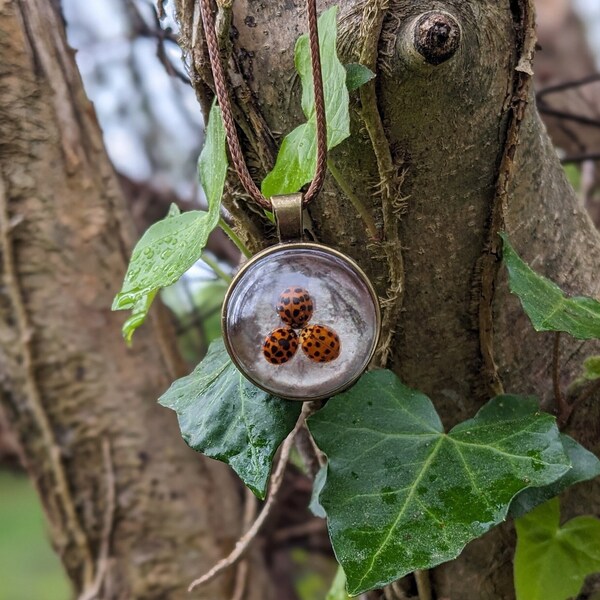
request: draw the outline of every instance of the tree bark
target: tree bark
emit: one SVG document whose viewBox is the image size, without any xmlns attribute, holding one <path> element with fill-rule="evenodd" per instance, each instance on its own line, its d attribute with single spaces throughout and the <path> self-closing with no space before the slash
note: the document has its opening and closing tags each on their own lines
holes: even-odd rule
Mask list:
<svg viewBox="0 0 600 600">
<path fill-rule="evenodd" d="M 351 96 L 352 136 L 330 156 L 349 190 L 376 221 L 382 240 L 374 240 L 347 196 L 330 176 L 323 193 L 308 209 L 316 239 L 350 254 L 369 274 L 383 299 L 384 333 L 377 363 L 392 368 L 404 382 L 429 394 L 448 427 L 473 415 L 494 390 L 538 394 L 546 406 L 550 406 L 552 336 L 534 333 L 516 298 L 509 294 L 503 271 L 496 275 L 497 258 L 488 250 L 492 224 L 504 221 L 512 242 L 535 269 L 558 282 L 567 292 L 598 296 L 600 289 L 596 266 L 600 263 L 600 237 L 567 181 L 530 95 L 515 159 L 507 163 L 513 175 L 506 208 L 498 201 L 497 188 L 516 86 L 524 40 L 525 1 L 451 0 L 435 3 L 435 11 L 451 13 L 461 36 L 458 48 L 450 58 L 436 65 L 427 62 L 414 47 L 415 20 L 433 8 L 426 0 L 322 0 L 320 9 L 339 4 L 338 45 L 344 62 L 362 62 L 377 72 L 376 80 Z M 262 174 L 273 160 L 272 147 L 264 142 L 302 123 L 298 79 L 292 77 L 294 40 L 307 29 L 304 3 L 237 0 L 233 4 L 232 36 L 222 31 L 235 106 L 249 159 L 262 165 Z M 513 598 L 512 568 L 513 530 L 509 523 L 469 545 L 460 558 L 432 571 L 435 597 L 455 600 Z M 176 0 L 183 44 L 191 59 L 193 82 L 204 107 L 211 80 L 197 8 L 192 0 Z M 240 198 L 228 201 L 255 248 L 272 243 L 272 229 Z M 569 432 L 597 454 L 600 450 L 599 437 L 589 424 L 598 422 L 598 409 L 590 402 L 578 409 Z M 597 481 L 576 487 L 565 499 L 565 514 L 600 512 L 600 487 Z M 562 381 L 569 383 L 593 347 L 564 339 Z M 222 23 L 228 23 L 229 4 L 219 1 Z M 492 258 L 492 272 L 482 273 L 482 258 Z M 493 323 L 484 318 L 485 302 L 492 307 Z M 486 276 L 492 284 L 484 290 Z"/>
<path fill-rule="evenodd" d="M 8 421 L 17 434 L 27 467 L 39 492 L 49 522 L 51 539 L 80 598 L 124 599 L 231 598 L 236 573 L 230 572 L 191 596 L 185 591 L 189 583 L 230 550 L 241 530 L 241 497 L 238 484 L 224 466 L 199 456 L 186 447 L 179 434 L 174 414 L 156 405 L 156 398 L 185 368 L 173 347 L 174 339 L 160 315 L 138 332 L 132 349 L 125 347 L 120 332 L 123 315 L 110 312 L 111 299 L 120 286 L 133 242 L 132 227 L 91 106 L 85 96 L 71 51 L 66 44 L 62 21 L 49 0 L 0 0 L 0 274 L 0 396 Z M 270 592 L 260 563 L 256 562 L 246 598 L 270 598 Z"/>
</svg>

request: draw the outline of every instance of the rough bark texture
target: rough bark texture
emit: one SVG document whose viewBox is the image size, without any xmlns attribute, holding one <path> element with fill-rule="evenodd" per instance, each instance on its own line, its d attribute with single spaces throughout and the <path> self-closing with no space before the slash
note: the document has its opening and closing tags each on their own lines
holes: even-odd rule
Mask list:
<svg viewBox="0 0 600 600">
<path fill-rule="evenodd" d="M 39 491 L 49 521 L 51 538 L 80 598 L 131 599 L 199 598 L 219 600 L 231 597 L 235 573 L 230 572 L 191 596 L 185 591 L 189 582 L 231 549 L 242 528 L 239 487 L 224 465 L 204 459 L 187 448 L 180 438 L 174 414 L 156 405 L 156 398 L 183 369 L 170 344 L 172 339 L 158 316 L 138 333 L 132 349 L 126 347 L 119 332 L 124 316 L 110 312 L 111 299 L 122 281 L 133 239 L 129 217 L 103 144 L 93 109 L 84 94 L 71 51 L 66 45 L 62 23 L 51 2 L 43 0 L 0 0 L 0 354 L 0 400 L 23 449 L 26 465 Z M 254 567 L 248 598 L 270 598 L 259 562 Z"/>
<path fill-rule="evenodd" d="M 480 322 L 481 275 L 479 267 L 495 205 L 495 190 L 507 135 L 508 114 L 522 39 L 519 28 L 524 2 L 487 0 L 448 0 L 439 3 L 420 0 L 325 0 L 319 8 L 339 4 L 339 48 L 345 62 L 361 62 L 377 70 L 376 81 L 352 95 L 352 138 L 333 152 L 332 158 L 348 189 L 377 222 L 382 240 L 373 240 L 346 193 L 330 178 L 322 195 L 309 208 L 315 238 L 352 255 L 370 275 L 383 299 L 385 331 L 377 362 L 392 367 L 406 383 L 430 394 L 448 427 L 474 414 L 488 395 Z M 566 180 L 554 150 L 531 100 L 523 123 L 506 213 L 507 230 L 515 246 L 535 268 L 572 292 L 599 294 L 600 237 Z M 294 40 L 306 29 L 304 3 L 237 0 L 233 5 L 233 32 L 229 71 L 236 91 L 247 85 L 246 94 L 234 94 L 250 160 L 270 154 L 262 140 L 287 132 L 302 121 L 297 80 L 292 77 Z M 551 336 L 534 333 L 501 272 L 491 289 L 494 312 L 494 338 L 485 335 L 506 391 L 539 394 L 548 405 L 550 388 Z M 436 597 L 455 600 L 513 598 L 512 569 L 513 530 L 508 523 L 470 545 L 459 559 L 432 571 Z M 412 24 L 429 10 L 448 11 L 461 26 L 461 40 L 455 56 L 437 66 L 425 63 L 412 46 Z M 177 0 L 183 43 L 192 58 L 192 79 L 204 104 L 211 80 L 193 0 Z M 598 431 L 590 432 L 590 423 L 598 423 L 598 408 L 580 405 L 570 432 L 594 452 L 600 452 Z M 600 512 L 598 482 L 579 486 L 565 500 L 565 514 Z M 268 244 L 272 230 L 241 200 L 229 201 L 255 245 Z M 591 348 L 564 339 L 562 379 L 568 383 Z M 262 122 L 269 130 L 252 131 L 249 122 Z M 222 17 L 228 17 L 227 3 L 220 1 Z"/>
</svg>

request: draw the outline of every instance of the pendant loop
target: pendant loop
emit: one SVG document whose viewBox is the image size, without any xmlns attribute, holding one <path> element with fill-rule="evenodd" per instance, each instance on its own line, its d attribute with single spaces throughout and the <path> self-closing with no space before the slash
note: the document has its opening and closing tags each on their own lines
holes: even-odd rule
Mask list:
<svg viewBox="0 0 600 600">
<path fill-rule="evenodd" d="M 280 242 L 285 242 L 302 241 L 303 235 L 303 195 L 300 193 L 276 196 L 271 197 L 271 201 L 274 215 L 277 224 L 278 234 Z"/>
</svg>

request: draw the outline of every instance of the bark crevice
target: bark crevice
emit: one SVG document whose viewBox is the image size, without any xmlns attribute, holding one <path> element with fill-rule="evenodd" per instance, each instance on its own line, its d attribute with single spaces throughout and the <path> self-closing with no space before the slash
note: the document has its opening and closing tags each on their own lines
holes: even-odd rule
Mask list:
<svg viewBox="0 0 600 600">
<path fill-rule="evenodd" d="M 520 0 L 512 4 L 516 31 L 516 61 L 513 72 L 511 90 L 506 102 L 508 119 L 506 134 L 502 147 L 495 187 L 495 192 L 491 204 L 489 224 L 482 253 L 476 263 L 473 290 L 477 313 L 477 326 L 482 367 L 477 393 L 484 399 L 504 393 L 504 389 L 494 355 L 494 320 L 493 309 L 495 289 L 499 270 L 501 265 L 501 240 L 498 234 L 505 229 L 509 198 L 510 187 L 516 167 L 515 156 L 520 140 L 520 128 L 533 93 L 531 88 L 536 37 L 535 32 L 534 5 L 530 0 Z"/>
</svg>

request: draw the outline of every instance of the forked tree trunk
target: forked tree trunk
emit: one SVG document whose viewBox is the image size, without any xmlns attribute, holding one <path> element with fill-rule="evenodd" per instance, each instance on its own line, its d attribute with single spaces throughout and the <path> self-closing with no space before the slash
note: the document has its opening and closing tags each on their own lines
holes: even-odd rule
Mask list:
<svg viewBox="0 0 600 600">
<path fill-rule="evenodd" d="M 0 397 L 5 413 L 21 443 L 27 468 L 38 489 L 50 526 L 50 535 L 79 597 L 128 600 L 196 598 L 223 600 L 231 597 L 235 572 L 227 573 L 203 590 L 187 595 L 186 586 L 232 547 L 241 530 L 241 502 L 238 484 L 223 465 L 204 459 L 186 447 L 179 435 L 174 414 L 156 405 L 156 398 L 183 369 L 171 346 L 173 339 L 157 317 L 137 333 L 132 350 L 126 347 L 119 332 L 124 315 L 110 312 L 111 299 L 121 283 L 133 242 L 129 217 L 103 144 L 92 106 L 84 94 L 71 50 L 67 47 L 62 23 L 50 0 L 0 0 Z M 261 599 L 270 597 L 259 562 L 253 568 L 248 597 Z"/>
<path fill-rule="evenodd" d="M 353 256 L 372 277 L 384 301 L 384 334 L 378 362 L 394 369 L 406 383 L 431 395 L 447 426 L 469 417 L 503 384 L 506 391 L 538 394 L 548 406 L 550 399 L 551 334 L 535 334 L 515 298 L 508 294 L 506 279 L 489 250 L 490 228 L 504 221 L 514 245 L 537 270 L 557 281 L 567 291 L 599 296 L 600 237 L 569 185 L 530 96 L 515 161 L 504 161 L 513 174 L 506 207 L 497 193 L 502 157 L 510 152 L 506 136 L 519 90 L 519 67 L 528 70 L 526 47 L 531 46 L 525 0 L 343 0 L 321 0 L 320 9 L 339 4 L 339 48 L 345 62 L 362 62 L 378 72 L 375 82 L 352 95 L 352 137 L 333 152 L 331 157 L 348 188 L 379 225 L 382 241 L 372 240 L 347 194 L 330 178 L 320 198 L 308 208 L 316 238 Z M 228 63 L 237 120 L 244 135 L 248 157 L 263 175 L 276 156 L 274 139 L 302 122 L 298 78 L 292 77 L 294 40 L 307 29 L 304 2 L 238 0 L 220 3 L 220 33 Z M 513 527 L 508 523 L 469 545 L 460 558 L 432 571 L 435 597 L 456 600 L 513 598 L 512 569 Z M 193 0 L 176 1 L 184 46 L 192 62 L 192 79 L 203 107 L 209 105 L 211 81 L 197 6 Z M 427 59 L 415 47 L 415 23 L 432 8 L 459 40 L 457 49 L 441 38 L 430 51 L 447 51 L 446 60 Z M 591 450 L 600 453 L 599 398 L 579 407 L 572 421 L 571 433 Z M 255 248 L 271 243 L 268 224 L 239 199 L 228 203 Z M 565 514 L 600 512 L 600 486 L 597 482 L 579 486 L 566 495 Z M 563 338 L 563 385 L 569 382 L 593 348 Z M 232 17 L 234 36 L 226 29 Z"/>
</svg>

